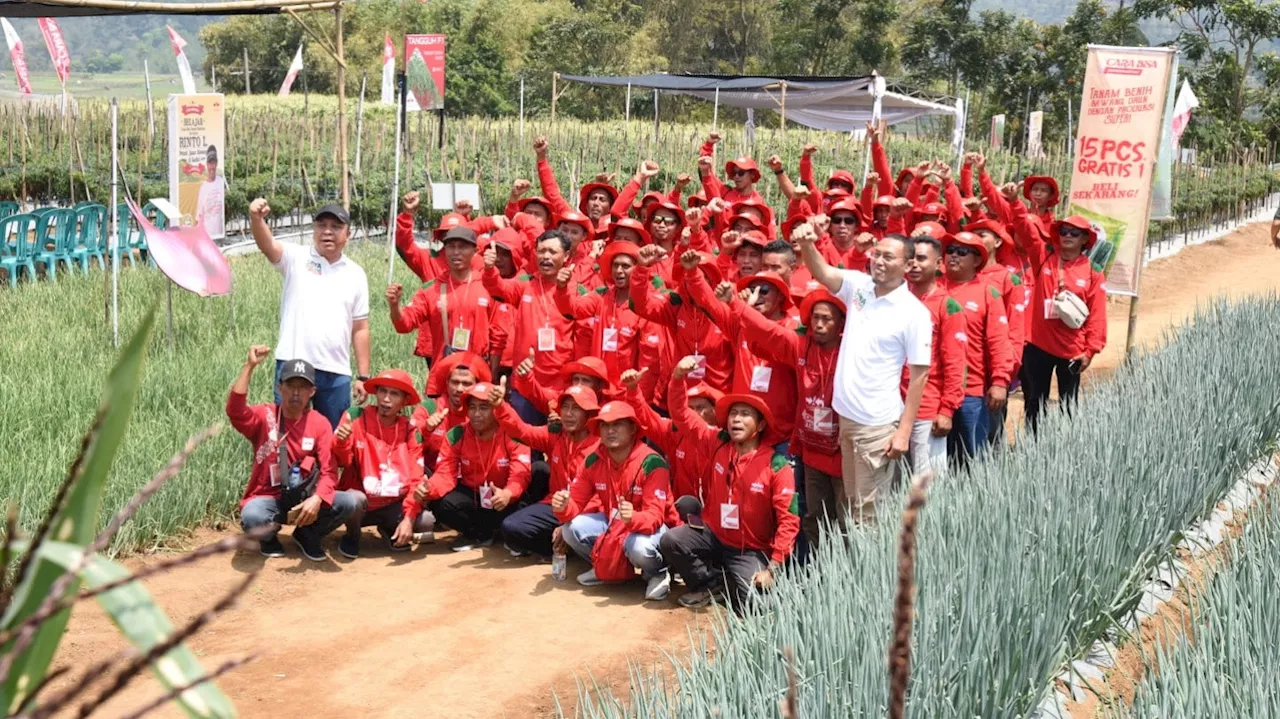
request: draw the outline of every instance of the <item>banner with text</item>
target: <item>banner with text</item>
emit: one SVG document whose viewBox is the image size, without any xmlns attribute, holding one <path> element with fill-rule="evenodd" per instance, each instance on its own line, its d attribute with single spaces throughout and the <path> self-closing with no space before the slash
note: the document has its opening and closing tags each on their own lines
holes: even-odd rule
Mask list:
<svg viewBox="0 0 1280 719">
<path fill-rule="evenodd" d="M 179 209 L 183 226 L 203 225 L 210 238 L 217 240 L 225 237 L 224 208 L 227 185 L 220 167 L 225 167 L 225 102 L 223 94 L 170 94 L 168 105 L 170 202 Z"/>
<path fill-rule="evenodd" d="M 1028 121 L 1027 157 L 1033 160 L 1044 159 L 1044 154 L 1042 142 L 1043 122 L 1043 111 L 1034 111 L 1029 114 Z"/>
<path fill-rule="evenodd" d="M 1106 286 L 1109 293 L 1136 296 L 1145 247 L 1154 167 L 1158 157 L 1166 95 L 1175 50 L 1163 48 L 1133 48 L 1090 45 L 1083 93 L 1075 159 L 1067 214 L 1083 215 L 1099 229 L 1099 241 L 1110 244 Z"/>
<path fill-rule="evenodd" d="M 445 93 L 445 68 L 446 36 L 441 34 L 412 34 L 405 36 L 405 62 L 407 86 L 409 92 L 406 101 L 407 111 L 443 109 Z"/>
<path fill-rule="evenodd" d="M 989 144 L 994 150 L 1003 147 L 1006 127 L 1006 114 L 998 114 L 992 116 Z"/>
</svg>

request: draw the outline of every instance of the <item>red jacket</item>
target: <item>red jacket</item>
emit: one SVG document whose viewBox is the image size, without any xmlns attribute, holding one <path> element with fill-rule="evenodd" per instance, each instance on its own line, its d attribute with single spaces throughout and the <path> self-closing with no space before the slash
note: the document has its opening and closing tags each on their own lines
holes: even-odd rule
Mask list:
<svg viewBox="0 0 1280 719">
<path fill-rule="evenodd" d="M 768 554 L 772 562 L 782 562 L 791 553 L 799 528 L 793 472 L 787 458 L 763 443 L 747 454 L 739 454 L 726 431 L 709 427 L 688 407 L 686 381 L 673 378 L 669 391 L 672 416 L 682 432 L 691 436 L 690 447 L 710 468 L 704 482 L 704 506 L 702 517 L 706 525 L 723 545 L 735 549 L 759 550 Z M 736 519 L 738 527 L 728 526 L 726 519 Z"/>
<path fill-rule="evenodd" d="M 998 262 L 985 268 L 978 274 L 986 283 L 1000 291 L 1005 307 L 1005 313 L 1008 320 L 1008 329 L 1010 350 L 1013 357 L 1013 369 L 1010 377 L 1017 377 L 1020 366 L 1025 339 L 1025 328 L 1026 308 L 1030 298 L 1029 288 L 1025 286 L 1019 274 Z"/>
<path fill-rule="evenodd" d="M 471 281 L 456 283 L 447 271 L 438 279 L 428 280 L 416 294 L 410 304 L 400 309 L 400 321 L 392 321 L 393 328 L 402 335 L 418 330 L 418 338 L 415 348 L 415 355 L 431 358 L 433 362 L 443 359 L 446 348 L 469 351 L 484 358 L 491 354 L 490 317 L 496 310 L 496 305 L 481 281 L 479 273 L 473 272 Z M 442 291 L 446 302 L 446 312 L 449 330 L 447 336 L 444 327 L 446 317 L 442 316 L 440 305 Z"/>
<path fill-rule="evenodd" d="M 573 478 L 580 474 L 586 457 L 597 448 L 600 439 L 591 433 L 579 441 L 575 441 L 565 432 L 546 426 L 532 426 L 524 423 L 509 404 L 504 403 L 494 411 L 502 431 L 516 440 L 546 454 L 550 468 L 549 493 L 539 503 L 550 504 L 552 495 L 561 490 L 568 489 Z"/>
<path fill-rule="evenodd" d="M 424 472 L 422 461 L 422 435 L 412 426 L 410 418 L 401 416 L 389 427 L 382 425 L 375 408 L 365 414 L 362 407 L 354 407 L 343 418 L 339 426 L 351 426 L 351 433 L 346 440 L 335 439 L 333 450 L 338 464 L 344 467 L 339 485 L 341 489 L 362 491 L 367 499 L 367 511 L 375 511 L 389 505 L 401 503 L 410 485 L 420 482 Z"/>
<path fill-rule="evenodd" d="M 426 503 L 441 499 L 460 484 L 475 491 L 485 483 L 511 492 L 513 501 L 519 498 L 527 486 L 531 475 L 530 448 L 517 442 L 499 428 L 489 440 L 481 440 L 472 430 L 469 422 L 449 429 L 435 470 L 426 481 L 428 486 Z M 422 511 L 422 504 L 414 498 L 415 482 L 404 500 L 404 516 L 416 517 Z"/>
<path fill-rule="evenodd" d="M 945 290 L 936 284 L 933 292 L 924 297 L 917 297 L 930 311 L 933 329 L 931 360 L 928 378 L 917 416 L 918 421 L 930 421 L 939 416 L 952 417 L 963 401 L 966 366 L 965 320 L 962 308 L 959 303 L 949 299 Z M 903 368 L 902 392 L 905 397 L 909 382 L 909 368 Z"/>
<path fill-rule="evenodd" d="M 731 307 L 741 323 L 743 335 L 750 344 L 752 350 L 771 361 L 791 367 L 796 381 L 793 389 L 794 433 L 790 453 L 801 458 L 804 463 L 828 475 L 839 477 L 842 473 L 838 418 L 832 406 L 835 366 L 840 344 L 826 350 L 816 344 L 803 328 L 788 328 L 784 324 L 771 321 L 736 297 Z M 777 405 L 766 399 L 771 409 L 777 412 Z"/>
<path fill-rule="evenodd" d="M 774 424 L 769 433 L 776 435 L 775 441 L 789 440 L 795 427 L 797 402 L 794 364 L 775 360 L 752 351 L 741 321 L 741 313 L 734 313 L 729 306 L 717 299 L 702 273 L 686 274 L 686 284 L 693 299 L 724 332 L 734 347 L 734 377 L 732 387 L 733 393 L 750 393 L 762 398 L 773 412 Z M 793 333 L 799 325 L 798 319 L 784 315 L 777 323 L 784 332 Z M 734 302 L 742 305 L 742 300 L 735 297 Z"/>
<path fill-rule="evenodd" d="M 965 320 L 966 354 L 965 392 L 967 396 L 984 396 L 988 387 L 997 386 L 1007 388 L 1012 376 L 1013 358 L 1009 343 L 1008 324 L 1004 301 L 997 289 L 991 286 L 980 276 L 970 281 L 958 284 L 947 284 L 947 295 L 961 306 Z"/>
<path fill-rule="evenodd" d="M 413 232 L 414 216 L 406 212 L 402 212 L 397 215 L 395 236 L 396 251 L 409 268 L 424 282 L 437 278 L 449 271 L 448 266 L 443 253 L 421 247 L 415 241 Z M 497 228 L 490 216 L 483 216 L 464 224 L 478 235 L 495 232 Z M 483 259 L 478 252 L 473 261 L 474 269 L 479 270 L 483 268 Z"/>
<path fill-rule="evenodd" d="M 1100 267 L 1092 264 L 1088 256 L 1083 254 L 1064 264 L 1055 252 L 1051 252 L 1039 234 L 1027 221 L 1027 209 L 1017 202 L 1013 210 L 1015 218 L 1015 237 L 1026 251 L 1037 278 L 1033 285 L 1031 303 L 1027 306 L 1029 331 L 1026 335 L 1027 342 L 1056 357 L 1068 359 L 1084 354 L 1095 356 L 1105 348 L 1107 333 L 1105 279 Z M 1090 311 L 1082 327 L 1074 330 L 1052 315 L 1051 300 L 1061 286 L 1083 299 Z"/>
<path fill-rule="evenodd" d="M 733 346 L 705 312 L 679 294 L 674 292 L 661 294 L 655 292 L 650 284 L 650 267 L 636 266 L 631 278 L 631 300 L 637 314 L 653 323 L 670 329 L 676 357 L 701 354 L 705 359 L 705 382 L 724 393 L 730 390 L 733 367 Z M 675 272 L 683 281 L 683 266 L 677 265 Z"/>
<path fill-rule="evenodd" d="M 528 357 L 531 350 L 536 350 L 533 370 L 530 377 L 533 382 L 545 388 L 562 389 L 566 384 L 566 379 L 559 374 L 559 369 L 573 358 L 573 324 L 557 310 L 554 295 L 556 281 L 545 281 L 538 277 L 521 275 L 514 279 L 503 279 L 495 268 L 487 268 L 483 275 L 484 286 L 493 298 L 506 302 L 515 310 L 512 335 L 508 342 L 512 349 L 512 360 L 515 366 Z M 553 349 L 539 349 L 539 336 L 548 329 L 553 333 Z M 517 389 L 528 379 L 517 376 L 513 377 Z"/>
<path fill-rule="evenodd" d="M 447 398 L 434 398 L 428 397 L 423 399 L 422 403 L 415 407 L 410 419 L 414 429 L 422 435 L 421 441 L 423 446 L 420 462 L 427 474 L 434 471 L 440 451 L 444 444 L 446 433 L 451 429 L 466 422 L 468 417 L 464 407 L 455 409 L 451 407 L 443 422 L 431 433 L 426 432 L 427 419 L 439 409 L 442 403 L 447 403 Z"/>
<path fill-rule="evenodd" d="M 320 468 L 320 474 L 315 494 L 327 504 L 332 504 L 337 486 L 337 466 L 332 452 L 333 430 L 328 420 L 317 411 L 309 409 L 303 419 L 279 421 L 277 405 L 271 404 L 248 405 L 246 395 L 230 391 L 226 404 L 226 414 L 233 427 L 252 443 L 253 453 L 251 474 L 240 503 L 241 508 L 250 500 L 257 497 L 279 497 L 281 483 L 285 478 L 278 477 L 278 449 L 280 435 L 284 435 L 290 464 L 296 464 L 306 457 L 314 457 Z"/>
<path fill-rule="evenodd" d="M 625 498 L 633 505 L 632 531 L 647 535 L 655 534 L 664 523 L 671 498 L 669 471 L 666 461 L 647 445 L 637 441 L 621 464 L 615 463 L 608 451 L 601 447 L 588 454 L 583 463 L 583 469 L 571 483 L 569 502 L 564 511 L 555 514 L 558 519 L 565 524 L 580 514 L 592 511 L 602 512 L 611 521 L 621 500 Z"/>
<path fill-rule="evenodd" d="M 635 392 L 628 391 L 625 400 L 635 408 L 642 432 L 666 458 L 669 464 L 673 500 L 686 495 L 702 498 L 702 480 L 706 473 L 706 465 L 698 463 L 699 457 L 688 449 L 688 438 L 671 419 L 659 415 Z M 678 516 L 673 507 L 667 524 L 674 527 L 680 524 Z"/>
<path fill-rule="evenodd" d="M 557 289 L 554 295 L 557 309 L 564 315 L 584 324 L 590 338 L 584 353 L 574 353 L 578 357 L 586 355 L 597 357 L 604 361 L 611 380 L 617 380 L 625 370 L 640 367 L 640 351 L 647 323 L 632 310 L 629 301 L 620 301 L 614 287 L 592 291 L 578 284 L 577 291 L 572 294 L 568 288 Z"/>
<path fill-rule="evenodd" d="M 716 197 L 721 197 L 731 203 L 738 202 L 749 199 L 755 199 L 763 202 L 762 196 L 754 188 L 748 193 L 742 193 L 732 186 L 727 186 L 718 178 L 714 171 L 700 177 L 703 189 L 707 199 L 710 200 Z M 713 143 L 704 142 L 700 150 L 700 156 L 714 157 L 715 147 Z"/>
</svg>

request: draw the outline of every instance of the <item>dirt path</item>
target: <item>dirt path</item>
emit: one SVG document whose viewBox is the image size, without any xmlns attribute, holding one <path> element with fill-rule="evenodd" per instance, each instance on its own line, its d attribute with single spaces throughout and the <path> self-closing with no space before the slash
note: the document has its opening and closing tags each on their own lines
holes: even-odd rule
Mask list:
<svg viewBox="0 0 1280 719">
<path fill-rule="evenodd" d="M 364 557 L 355 562 L 338 560 L 318 566 L 296 558 L 264 562 L 255 555 L 213 557 L 148 582 L 150 589 L 177 624 L 194 616 L 248 571 L 260 567 L 263 573 L 242 603 L 189 643 L 207 668 L 255 650 L 261 658 L 220 682 L 246 717 L 398 716 L 468 718 L 546 716 L 554 712 L 553 692 L 571 707 L 576 697 L 576 681 L 587 674 L 603 685 L 626 689 L 628 661 L 661 662 L 664 650 L 687 648 L 686 624 L 695 616 L 673 605 L 643 602 L 641 585 L 589 589 L 550 580 L 548 566 L 508 558 L 500 547 L 458 555 L 439 544 L 395 557 L 375 548 L 368 534 Z M 1270 247 L 1266 224 L 1258 224 L 1211 244 L 1191 248 L 1145 269 L 1137 342 L 1156 342 L 1165 327 L 1191 316 L 1197 304 L 1222 293 L 1232 297 L 1273 290 L 1280 272 L 1280 253 Z M 122 641 L 94 603 L 76 611 L 58 659 L 82 665 L 119 649 Z M 1109 347 L 1094 365 L 1099 369 L 1114 368 L 1121 362 L 1128 302 L 1120 298 L 1109 305 Z M 139 705 L 159 690 L 149 681 L 141 681 L 110 707 L 109 716 Z M 217 535 L 208 530 L 193 537 L 193 546 L 212 540 Z"/>
</svg>

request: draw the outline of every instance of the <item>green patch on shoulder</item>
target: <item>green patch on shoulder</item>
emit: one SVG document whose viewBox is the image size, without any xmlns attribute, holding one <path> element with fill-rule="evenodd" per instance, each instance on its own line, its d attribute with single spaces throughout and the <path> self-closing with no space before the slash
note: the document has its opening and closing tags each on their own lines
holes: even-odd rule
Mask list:
<svg viewBox="0 0 1280 719">
<path fill-rule="evenodd" d="M 664 469 L 668 468 L 667 462 L 657 453 L 648 455 L 642 462 L 641 467 L 642 472 L 647 475 L 658 469 Z"/>
<path fill-rule="evenodd" d="M 428 280 L 422 284 L 422 289 L 428 289 L 436 284 L 436 280 L 432 279 Z"/>
<path fill-rule="evenodd" d="M 588 468 L 592 466 L 600 460 L 599 455 L 595 452 L 593 452 L 588 455 L 584 461 L 584 468 Z"/>
<path fill-rule="evenodd" d="M 962 306 L 953 298 L 948 297 L 946 304 L 947 315 L 954 315 L 963 311 Z"/>
<path fill-rule="evenodd" d="M 796 334 L 803 337 L 808 335 L 808 328 L 804 325 L 799 325 L 796 329 Z"/>
<path fill-rule="evenodd" d="M 1010 272 L 1010 279 L 1011 285 L 1016 286 L 1022 286 L 1023 282 L 1019 274 L 1015 272 Z"/>
<path fill-rule="evenodd" d="M 425 438 L 420 430 L 415 431 L 415 437 L 417 444 L 421 444 L 425 442 Z"/>
<path fill-rule="evenodd" d="M 606 286 L 600 286 L 595 289 L 595 293 L 602 296 L 606 294 L 608 290 Z"/>
<path fill-rule="evenodd" d="M 1001 296 L 1000 292 L 994 287 L 988 285 L 989 294 L 990 292 L 991 297 L 998 300 Z"/>
<path fill-rule="evenodd" d="M 721 441 L 726 442 L 730 440 L 730 436 L 727 430 L 723 430 L 718 431 L 717 438 Z"/>
<path fill-rule="evenodd" d="M 459 424 L 453 427 L 446 432 L 446 440 L 451 445 L 457 445 L 461 442 L 464 432 L 464 425 Z"/>
<path fill-rule="evenodd" d="M 798 516 L 800 515 L 799 506 L 799 494 L 793 491 L 792 495 L 792 499 L 788 509 L 789 513 Z"/>
<path fill-rule="evenodd" d="M 438 411 L 438 405 L 435 399 L 428 397 L 423 400 L 422 405 L 428 414 L 433 414 Z"/>
<path fill-rule="evenodd" d="M 655 275 L 651 278 L 650 282 L 654 288 L 659 289 L 663 289 L 665 286 L 665 284 L 660 276 Z"/>
<path fill-rule="evenodd" d="M 581 296 L 587 295 L 590 292 L 587 288 L 580 284 L 578 284 L 578 295 Z"/>
<path fill-rule="evenodd" d="M 679 306 L 683 305 L 684 301 L 682 297 L 678 293 L 670 292 L 667 296 L 668 302 L 673 306 Z"/>
<path fill-rule="evenodd" d="M 520 281 L 532 281 L 532 275 L 525 273 L 520 273 L 516 275 L 516 279 Z"/>
<path fill-rule="evenodd" d="M 776 452 L 773 455 L 771 462 L 771 470 L 775 472 L 781 471 L 785 467 L 789 465 L 789 461 L 786 455 Z"/>
<path fill-rule="evenodd" d="M 363 407 L 359 406 L 354 406 L 347 409 L 347 414 L 350 420 L 354 421 L 362 416 Z"/>
</svg>

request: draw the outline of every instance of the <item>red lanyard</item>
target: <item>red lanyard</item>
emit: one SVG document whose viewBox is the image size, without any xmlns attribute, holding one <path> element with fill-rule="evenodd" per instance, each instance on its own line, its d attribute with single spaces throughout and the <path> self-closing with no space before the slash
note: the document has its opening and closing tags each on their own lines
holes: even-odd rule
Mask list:
<svg viewBox="0 0 1280 719">
<path fill-rule="evenodd" d="M 468 279 L 464 284 L 466 294 L 459 299 L 458 314 L 459 320 L 457 324 L 460 328 L 463 323 L 460 321 L 461 313 L 468 307 L 473 285 L 475 284 L 474 271 L 468 274 Z M 452 273 L 448 273 L 447 278 L 450 296 L 455 294 L 457 290 L 452 278 Z M 447 344 L 450 338 L 444 338 Z M 446 299 L 446 309 L 447 307 L 448 299 Z"/>
<path fill-rule="evenodd" d="M 497 453 L 501 438 L 499 433 L 495 432 L 494 436 L 490 441 L 490 447 L 485 460 L 482 466 L 484 472 L 481 476 L 482 484 L 488 481 L 489 474 L 492 470 L 496 460 Z M 480 455 L 480 445 L 481 441 L 477 435 L 473 431 L 468 433 L 472 439 L 476 449 L 474 456 L 478 459 Z M 505 445 L 503 449 L 505 452 Z"/>
</svg>

